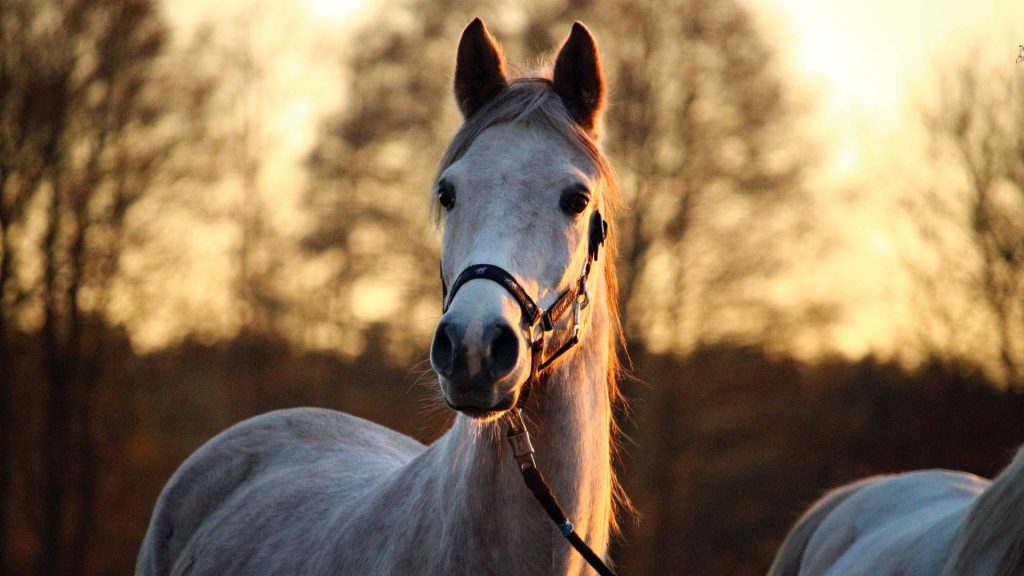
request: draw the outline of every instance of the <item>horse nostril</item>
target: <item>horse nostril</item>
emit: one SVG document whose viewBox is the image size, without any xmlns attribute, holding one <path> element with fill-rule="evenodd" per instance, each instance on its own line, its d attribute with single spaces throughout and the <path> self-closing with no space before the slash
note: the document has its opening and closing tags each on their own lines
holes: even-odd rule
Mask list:
<svg viewBox="0 0 1024 576">
<path fill-rule="evenodd" d="M 486 362 L 488 371 L 493 378 L 497 379 L 503 377 L 514 369 L 518 360 L 519 346 L 519 340 L 514 330 L 508 325 L 504 323 L 498 323 L 488 332 L 491 338 L 489 355 Z"/>
<path fill-rule="evenodd" d="M 457 328 L 452 324 L 446 321 L 440 322 L 434 336 L 431 348 L 430 359 L 433 367 L 437 373 L 443 376 L 450 377 L 454 371 L 455 360 L 454 353 L 458 345 L 459 337 Z"/>
</svg>

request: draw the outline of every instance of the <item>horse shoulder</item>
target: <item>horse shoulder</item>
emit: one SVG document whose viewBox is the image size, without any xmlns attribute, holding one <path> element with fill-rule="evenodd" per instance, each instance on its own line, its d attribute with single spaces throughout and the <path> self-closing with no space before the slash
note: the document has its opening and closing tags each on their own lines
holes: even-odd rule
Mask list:
<svg viewBox="0 0 1024 576">
<path fill-rule="evenodd" d="M 138 558 L 136 573 L 141 576 L 170 574 L 188 545 L 207 519 L 213 515 L 240 489 L 274 470 L 315 462 L 326 452 L 372 452 L 376 458 L 392 461 L 396 466 L 407 461 L 424 449 L 423 445 L 407 436 L 360 418 L 336 411 L 312 408 L 297 408 L 277 411 L 257 416 L 232 426 L 203 445 L 180 466 L 164 488 L 158 500 Z"/>
</svg>

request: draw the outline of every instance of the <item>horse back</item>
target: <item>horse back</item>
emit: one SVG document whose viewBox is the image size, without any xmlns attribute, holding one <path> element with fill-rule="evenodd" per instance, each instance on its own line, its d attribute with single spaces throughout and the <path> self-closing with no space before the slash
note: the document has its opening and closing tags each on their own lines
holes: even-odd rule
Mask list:
<svg viewBox="0 0 1024 576">
<path fill-rule="evenodd" d="M 960 523 L 970 505 L 988 482 L 968 474 L 939 470 L 929 470 L 868 479 L 843 487 L 827 495 L 805 514 L 790 533 L 778 554 L 770 572 L 770 576 L 797 575 L 804 576 L 842 574 L 851 575 L 934 575 L 940 572 Z"/>
</svg>

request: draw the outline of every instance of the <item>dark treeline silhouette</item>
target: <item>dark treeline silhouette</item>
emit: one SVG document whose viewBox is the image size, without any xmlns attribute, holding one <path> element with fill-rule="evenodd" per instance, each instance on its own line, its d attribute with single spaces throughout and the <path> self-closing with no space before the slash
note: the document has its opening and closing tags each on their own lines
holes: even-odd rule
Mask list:
<svg viewBox="0 0 1024 576">
<path fill-rule="evenodd" d="M 855 362 L 838 359 L 812 365 L 749 346 L 705 346 L 685 358 L 649 354 L 625 387 L 633 408 L 624 422 L 629 439 L 624 442 L 620 474 L 638 510 L 613 552 L 623 574 L 661 574 L 668 565 L 678 574 L 725 575 L 763 574 L 787 529 L 807 504 L 831 486 L 870 474 L 929 467 L 958 468 L 989 476 L 1003 466 L 1024 435 L 1024 393 L 1000 390 L 976 371 L 927 365 L 915 371 L 870 358 Z M 173 471 L 197 447 L 238 419 L 276 408 L 313 405 L 348 411 L 429 442 L 443 431 L 449 415 L 439 405 L 433 383 L 408 368 L 391 365 L 374 337 L 362 355 L 346 360 L 330 354 L 306 352 L 279 340 L 248 338 L 213 345 L 189 342 L 146 355 L 133 354 L 123 333 L 111 329 L 103 362 L 119 368 L 108 371 L 93 406 L 100 436 L 97 447 L 102 463 L 93 507 L 100 518 L 90 542 L 88 574 L 129 574 L 156 496 Z M 12 496 L 8 574 L 38 574 L 34 552 L 39 548 L 36 483 L 40 470 L 38 425 L 46 407 L 42 388 L 21 385 L 15 389 L 13 457 L 18 472 Z M 42 382 L 43 341 L 25 336 L 12 341 L 17 382 Z M 243 388 L 271 391 L 257 404 L 240 411 L 234 397 Z M 665 422 L 664 412 L 674 415 L 667 430 L 653 428 L 652 422 Z M 236 375 L 242 370 L 261 382 L 240 382 Z M 670 388 L 672 394 L 655 394 L 655 388 Z"/>
</svg>

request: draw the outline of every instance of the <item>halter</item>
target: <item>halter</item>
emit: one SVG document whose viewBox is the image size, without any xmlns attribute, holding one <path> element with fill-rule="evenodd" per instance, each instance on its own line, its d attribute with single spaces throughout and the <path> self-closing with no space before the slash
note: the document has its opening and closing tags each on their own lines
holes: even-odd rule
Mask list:
<svg viewBox="0 0 1024 576">
<path fill-rule="evenodd" d="M 594 210 L 588 225 L 588 256 L 577 282 L 560 294 L 547 310 L 540 308 L 512 274 L 498 266 L 490 264 L 478 264 L 469 266 L 460 273 L 449 291 L 441 269 L 443 313 L 447 311 L 459 289 L 470 281 L 478 279 L 493 281 L 503 287 L 521 307 L 522 323 L 530 338 L 531 372 L 515 406 L 505 416 L 506 436 L 519 469 L 526 485 L 565 538 L 601 576 L 616 576 L 613 572 L 579 535 L 551 491 L 536 464 L 535 453 L 520 408 L 528 397 L 531 389 L 542 377 L 550 366 L 578 343 L 582 327 L 580 313 L 590 302 L 588 283 L 590 273 L 607 236 L 608 225 L 598 210 Z M 546 334 L 550 332 L 571 306 L 573 311 L 571 331 L 567 339 L 554 353 L 542 360 L 545 349 Z"/>
<path fill-rule="evenodd" d="M 576 282 L 560 294 L 546 310 L 539 307 L 513 275 L 497 265 L 487 264 L 476 264 L 463 269 L 449 289 L 441 272 L 443 314 L 447 311 L 461 287 L 473 280 L 480 279 L 493 281 L 505 289 L 518 304 L 522 312 L 523 329 L 529 334 L 529 347 L 531 358 L 531 373 L 517 403 L 517 407 L 521 406 L 528 397 L 531 388 L 557 360 L 578 343 L 582 326 L 580 312 L 590 304 L 588 282 L 593 263 L 597 260 L 601 247 L 606 239 L 608 224 L 596 209 L 591 216 L 588 227 L 588 255 L 582 271 Z M 571 331 L 564 343 L 546 359 L 542 359 L 545 351 L 546 336 L 571 307 L 573 311 Z"/>
</svg>

